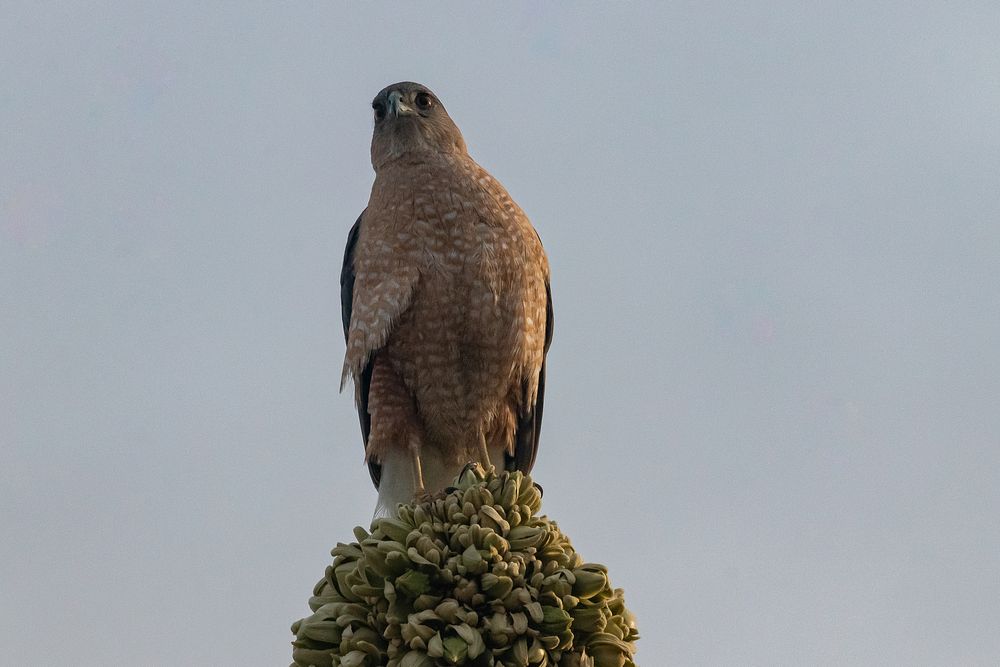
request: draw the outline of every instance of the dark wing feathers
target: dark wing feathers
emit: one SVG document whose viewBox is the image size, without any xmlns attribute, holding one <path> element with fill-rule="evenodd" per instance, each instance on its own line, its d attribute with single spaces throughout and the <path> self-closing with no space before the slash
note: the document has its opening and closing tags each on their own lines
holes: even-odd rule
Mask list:
<svg viewBox="0 0 1000 667">
<path fill-rule="evenodd" d="M 343 328 L 346 342 L 349 333 L 352 310 L 354 286 L 355 282 L 354 261 L 354 255 L 364 214 L 364 210 L 349 232 L 345 251 L 340 280 L 341 286 L 341 299 Z M 371 427 L 371 418 L 368 408 L 368 399 L 374 358 L 374 354 L 364 368 L 356 388 L 357 404 L 364 444 L 367 445 Z M 371 478 L 376 488 L 378 488 L 381 475 L 381 466 L 369 460 L 368 465 Z"/>
<path fill-rule="evenodd" d="M 519 470 L 526 473 L 531 471 L 536 457 L 543 413 L 546 368 L 545 363 L 545 358 L 551 343 L 553 331 L 553 310 L 550 284 L 546 280 L 546 317 L 543 359 L 539 374 L 537 396 L 534 405 L 525 405 L 518 417 L 517 430 L 515 436 L 515 448 L 514 455 L 506 457 L 505 463 L 508 470 Z"/>
<path fill-rule="evenodd" d="M 360 231 L 360 226 L 364 213 L 363 212 L 352 227 L 349 233 L 345 250 L 340 279 L 341 291 L 342 318 L 344 335 L 347 342 L 349 332 L 353 299 L 353 291 L 355 280 L 355 275 L 353 265 L 354 254 Z"/>
</svg>

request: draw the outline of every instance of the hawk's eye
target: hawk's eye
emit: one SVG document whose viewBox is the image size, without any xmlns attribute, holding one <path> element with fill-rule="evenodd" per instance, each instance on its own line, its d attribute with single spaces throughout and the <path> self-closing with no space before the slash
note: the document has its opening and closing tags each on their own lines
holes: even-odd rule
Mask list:
<svg viewBox="0 0 1000 667">
<path fill-rule="evenodd" d="M 429 109 L 433 106 L 434 102 L 433 97 L 427 93 L 423 92 L 417 94 L 415 98 L 415 102 L 418 108 L 425 110 Z"/>
<path fill-rule="evenodd" d="M 376 121 L 380 121 L 384 118 L 386 114 L 386 110 L 385 105 L 380 102 L 376 102 L 372 105 L 374 112 L 374 117 Z"/>
</svg>

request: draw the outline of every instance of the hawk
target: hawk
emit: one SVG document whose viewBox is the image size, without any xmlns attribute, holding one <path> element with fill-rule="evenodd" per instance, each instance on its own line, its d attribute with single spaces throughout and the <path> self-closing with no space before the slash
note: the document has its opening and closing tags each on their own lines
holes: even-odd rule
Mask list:
<svg viewBox="0 0 1000 667">
<path fill-rule="evenodd" d="M 423 85 L 403 81 L 385 88 L 373 99 L 374 124 L 370 155 L 375 178 L 368 204 L 349 232 L 341 276 L 342 316 L 347 345 L 341 387 L 352 377 L 370 476 L 379 493 L 377 514 L 393 514 L 397 504 L 445 489 L 470 461 L 529 472 L 537 452 L 545 383 L 545 357 L 551 341 L 553 320 L 548 261 L 536 230 L 502 185 L 469 156 L 463 136 L 436 95 Z"/>
</svg>

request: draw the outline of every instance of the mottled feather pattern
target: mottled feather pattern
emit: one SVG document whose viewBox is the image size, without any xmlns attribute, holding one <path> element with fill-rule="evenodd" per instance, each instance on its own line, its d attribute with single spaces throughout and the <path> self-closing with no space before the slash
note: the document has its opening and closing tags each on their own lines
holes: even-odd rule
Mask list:
<svg viewBox="0 0 1000 667">
<path fill-rule="evenodd" d="M 468 460 L 480 460 L 484 443 L 494 464 L 529 471 L 535 457 L 541 413 L 545 353 L 551 333 L 549 267 L 537 232 L 506 190 L 468 155 L 460 132 L 430 92 L 418 84 L 405 82 L 385 88 L 372 103 L 377 115 L 371 155 L 376 175 L 368 205 L 349 238 L 341 280 L 347 344 L 342 380 L 353 377 L 372 479 L 380 489 L 379 511 L 389 511 L 422 483 L 428 491 L 441 490 Z M 414 111 L 425 95 L 423 111 Z"/>
<path fill-rule="evenodd" d="M 416 167 L 402 159 L 378 173 L 361 230 L 355 267 L 354 316 L 351 323 L 345 372 L 357 376 L 372 353 L 382 348 L 404 385 L 413 393 L 431 440 L 459 461 L 475 446 L 476 425 L 482 422 L 488 434 L 510 450 L 517 413 L 524 401 L 535 402 L 538 370 L 541 365 L 548 269 L 542 247 L 529 221 L 498 182 L 467 156 L 441 155 Z M 373 382 L 368 401 L 373 404 L 379 401 L 377 394 L 386 385 Z M 374 430 L 368 450 L 385 449 Z M 527 393 L 522 395 L 521 386 L 526 379 Z"/>
<path fill-rule="evenodd" d="M 414 266 L 398 266 L 394 273 L 386 275 L 373 274 L 366 266 L 369 262 L 362 260 L 360 268 L 356 268 L 353 311 L 348 333 L 347 350 L 341 378 L 341 390 L 350 376 L 357 379 L 370 358 L 371 353 L 384 345 L 396 319 L 409 307 L 420 274 Z"/>
</svg>

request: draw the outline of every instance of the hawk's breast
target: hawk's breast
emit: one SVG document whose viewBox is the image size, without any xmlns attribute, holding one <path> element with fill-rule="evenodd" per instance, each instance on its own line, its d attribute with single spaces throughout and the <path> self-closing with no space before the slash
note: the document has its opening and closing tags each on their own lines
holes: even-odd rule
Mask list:
<svg viewBox="0 0 1000 667">
<path fill-rule="evenodd" d="M 539 370 L 542 358 L 548 266 L 540 242 L 527 218 L 499 183 L 470 159 L 451 159 L 416 165 L 400 161 L 383 169 L 376 178 L 362 233 L 358 278 L 377 288 L 382 280 L 414 270 L 418 276 L 409 307 L 392 321 L 385 351 L 417 400 L 421 415 L 439 429 L 462 429 L 493 412 Z"/>
</svg>

